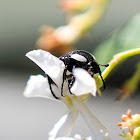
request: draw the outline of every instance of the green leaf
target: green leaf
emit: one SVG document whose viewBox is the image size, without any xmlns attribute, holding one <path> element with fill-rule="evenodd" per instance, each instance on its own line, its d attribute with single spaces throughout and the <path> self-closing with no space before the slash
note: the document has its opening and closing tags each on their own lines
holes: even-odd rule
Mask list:
<svg viewBox="0 0 140 140">
<path fill-rule="evenodd" d="M 140 48 L 140 14 L 131 19 L 126 25 L 122 27 L 118 30 L 113 33 L 109 39 L 105 41 L 97 47 L 97 48 L 93 53 L 98 62 L 98 63 L 105 64 L 109 62 L 115 54 L 132 49 L 136 48 Z"/>
</svg>

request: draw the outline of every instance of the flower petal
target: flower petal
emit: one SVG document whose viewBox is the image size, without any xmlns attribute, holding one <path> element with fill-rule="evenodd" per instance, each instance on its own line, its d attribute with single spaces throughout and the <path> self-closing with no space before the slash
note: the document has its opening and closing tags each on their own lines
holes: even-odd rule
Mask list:
<svg viewBox="0 0 140 140">
<path fill-rule="evenodd" d="M 52 140 L 77 140 L 77 139 L 70 137 L 61 137 L 57 138 Z M 49 138 L 49 140 L 50 140 L 50 139 Z"/>
<path fill-rule="evenodd" d="M 49 87 L 48 80 L 47 78 L 42 76 L 43 75 L 38 75 L 36 76 L 30 76 L 30 78 L 27 83 L 27 85 L 24 91 L 24 95 L 27 97 L 42 97 L 46 98 L 55 99 L 51 92 Z M 52 88 L 56 96 L 59 97 L 59 92 L 58 88 L 54 85 L 52 85 Z"/>
<path fill-rule="evenodd" d="M 58 86 L 60 87 L 62 82 L 62 77 L 65 66 L 63 62 L 56 57 L 49 53 L 49 52 L 41 50 L 35 50 L 28 52 L 26 55 L 26 56 L 39 66 L 43 71 L 51 77 L 51 78 L 57 85 Z"/>
<path fill-rule="evenodd" d="M 69 25 L 65 26 L 62 26 L 56 29 L 55 34 L 56 35 L 58 40 L 63 43 L 66 44 L 70 44 L 76 40 L 79 33 L 79 31 L 74 29 L 76 28 L 72 27 L 74 26 Z"/>
<path fill-rule="evenodd" d="M 72 137 L 60 137 L 52 140 L 93 140 L 91 136 L 90 136 L 86 138 L 82 138 L 79 134 L 75 134 L 74 138 Z"/>
<path fill-rule="evenodd" d="M 49 133 L 49 140 L 54 140 L 55 138 L 64 137 L 68 137 L 71 133 L 73 127 L 77 118 L 79 112 L 78 111 L 78 110 L 73 108 L 73 109 L 70 113 L 65 115 L 56 123 L 54 127 Z"/>
<path fill-rule="evenodd" d="M 86 138 L 82 138 L 79 134 L 75 134 L 74 138 L 77 140 L 92 140 L 92 137 L 90 136 Z"/>
<path fill-rule="evenodd" d="M 90 93 L 94 96 L 96 96 L 96 91 L 97 89 L 95 79 L 92 77 L 91 76 L 87 71 L 81 68 L 74 68 L 72 72 L 75 78 L 75 81 L 73 85 L 70 90 L 71 90 L 71 91 L 74 95 L 79 96 Z"/>
<path fill-rule="evenodd" d="M 97 139 L 98 140 L 110 140 L 110 138 L 109 134 L 107 130 L 104 126 L 91 112 L 88 108 L 83 102 L 80 98 L 81 97 L 74 96 L 70 96 L 71 99 L 73 103 L 73 106 L 78 109 L 78 110 L 86 123 L 91 132 L 91 135 L 92 137 Z"/>
</svg>

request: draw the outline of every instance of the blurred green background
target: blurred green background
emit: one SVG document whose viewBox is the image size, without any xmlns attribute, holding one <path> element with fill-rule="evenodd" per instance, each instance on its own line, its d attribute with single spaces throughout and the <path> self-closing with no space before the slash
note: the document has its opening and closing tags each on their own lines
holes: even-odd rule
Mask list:
<svg viewBox="0 0 140 140">
<path fill-rule="evenodd" d="M 54 1 L 46 0 L 35 1 L 33 0 L 11 0 L 13 1 L 7 0 L 0 0 L 0 67 L 8 67 L 13 68 L 18 67 L 23 68 L 29 64 L 24 56 L 29 50 L 33 50 L 36 46 L 35 43 L 40 34 L 39 33 L 39 28 L 43 25 L 50 25 L 54 27 L 58 27 L 67 23 L 65 19 L 66 14 L 60 9 L 59 4 L 60 0 L 52 0 Z M 86 44 L 86 51 L 92 51 L 94 47 L 98 45 L 102 41 L 108 38 L 112 31 L 117 28 L 123 25 L 133 16 L 139 12 L 140 12 L 140 4 L 139 0 L 122 0 L 124 1 L 118 0 L 111 0 L 107 10 L 104 15 L 95 27 L 91 30 L 89 34 L 83 38 L 80 42 L 77 43 L 76 47 L 79 49 L 84 49 Z"/>
<path fill-rule="evenodd" d="M 59 103 L 45 99 L 36 98 L 28 99 L 23 96 L 23 92 L 26 82 L 31 74 L 43 73 L 38 67 L 25 57 L 25 55 L 27 52 L 36 48 L 36 41 L 39 36 L 39 28 L 43 25 L 49 25 L 54 27 L 58 27 L 66 24 L 66 14 L 60 9 L 59 4 L 60 0 L 41 0 L 37 1 L 33 0 L 0 0 L 0 139 L 3 140 L 46 140 L 48 136 L 48 133 L 52 128 L 55 122 L 57 122 L 65 113 L 65 106 Z M 104 15 L 95 27 L 90 31 L 91 32 L 76 44 L 77 49 L 84 49 L 86 45 L 86 50 L 92 52 L 94 48 L 109 37 L 114 30 L 119 29 L 127 23 L 127 21 L 138 13 L 140 13 L 140 0 L 111 0 L 109 5 Z M 128 108 L 132 109 L 132 113 L 140 113 L 139 106 L 140 106 L 139 102 L 140 96 L 138 93 L 133 99 L 129 99 L 123 102 L 120 102 L 115 100 L 117 93 L 116 89 L 112 88 L 107 84 L 107 88 L 104 92 L 104 96 L 102 97 L 91 98 L 87 104 L 90 108 L 94 115 L 98 117 L 103 124 L 107 127 L 113 140 L 121 140 L 121 137 L 118 135 L 123 132 L 117 127 L 117 123 L 121 121 L 121 114 L 126 112 Z M 84 136 L 88 136 L 90 134 L 83 121 L 79 116 L 78 121 L 72 134 L 78 133 Z M 117 83 L 123 82 L 119 79 L 112 78 L 111 82 Z M 134 60 L 139 59 L 139 57 L 135 57 Z M 134 63 L 133 60 L 130 64 Z M 130 65 L 128 68 L 132 67 Z"/>
</svg>

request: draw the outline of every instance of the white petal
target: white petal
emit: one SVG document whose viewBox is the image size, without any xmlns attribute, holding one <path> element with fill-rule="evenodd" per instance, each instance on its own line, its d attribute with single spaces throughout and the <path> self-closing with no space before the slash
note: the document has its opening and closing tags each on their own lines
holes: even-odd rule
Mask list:
<svg viewBox="0 0 140 140">
<path fill-rule="evenodd" d="M 61 86 L 62 80 L 62 76 L 65 66 L 63 62 L 56 57 L 49 53 L 49 52 L 41 50 L 35 50 L 28 52 L 26 55 L 26 56 L 39 66 L 45 73 L 49 75 L 54 82 L 59 86 Z"/>
<path fill-rule="evenodd" d="M 86 138 L 82 138 L 79 134 L 75 134 L 74 138 L 77 140 L 92 140 L 92 137 L 90 136 Z"/>
<path fill-rule="evenodd" d="M 53 140 L 57 134 L 62 125 L 65 123 L 68 115 L 69 114 L 65 115 L 56 123 L 54 127 L 49 133 L 49 140 Z"/>
<path fill-rule="evenodd" d="M 71 96 L 71 99 L 73 103 L 73 106 L 78 109 L 80 113 L 84 120 L 91 132 L 91 135 L 92 137 L 97 139 L 98 140 L 110 140 L 110 138 L 109 134 L 107 130 L 104 126 L 91 112 L 88 108 L 79 97 L 73 96 Z"/>
<path fill-rule="evenodd" d="M 77 109 L 73 109 L 70 113 L 65 115 L 55 124 L 54 128 L 50 131 L 49 136 L 49 140 L 54 140 L 55 138 L 64 137 L 68 137 L 71 133 L 73 127 L 77 118 L 78 114 L 79 113 Z"/>
<path fill-rule="evenodd" d="M 75 134 L 74 138 L 70 137 L 60 137 L 52 140 L 93 140 L 91 136 L 90 136 L 86 138 L 82 138 L 80 135 L 76 134 Z M 49 140 L 50 140 L 50 139 L 49 138 Z"/>
<path fill-rule="evenodd" d="M 27 83 L 27 86 L 25 87 L 24 94 L 26 97 L 42 97 L 46 98 L 55 99 L 51 92 L 49 87 L 48 80 L 47 78 L 42 76 L 43 75 L 38 75 L 36 76 L 30 76 L 30 78 Z M 53 85 L 52 84 L 52 88 L 56 96 L 59 97 L 59 91 L 57 87 Z"/>
<path fill-rule="evenodd" d="M 71 86 L 71 91 L 74 95 L 79 96 L 90 93 L 94 96 L 96 96 L 96 91 L 97 89 L 95 79 L 92 77 L 91 76 L 87 71 L 81 68 L 77 68 L 73 69 L 73 72 L 72 72 L 75 78 L 75 81 L 72 87 Z"/>
<path fill-rule="evenodd" d="M 77 139 L 69 137 L 60 137 L 52 140 L 80 140 L 78 139 Z"/>
</svg>

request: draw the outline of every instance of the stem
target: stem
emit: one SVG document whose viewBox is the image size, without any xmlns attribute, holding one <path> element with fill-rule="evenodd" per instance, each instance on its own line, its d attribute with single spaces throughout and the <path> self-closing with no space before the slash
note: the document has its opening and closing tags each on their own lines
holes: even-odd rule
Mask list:
<svg viewBox="0 0 140 140">
<path fill-rule="evenodd" d="M 109 67 L 106 68 L 102 74 L 103 79 L 105 79 L 111 71 L 117 64 L 123 60 L 132 56 L 140 54 L 140 48 L 136 48 L 138 49 L 134 49 L 123 52 L 115 55 L 114 56 L 110 63 L 109 62 Z"/>
<path fill-rule="evenodd" d="M 96 3 L 96 1 L 92 3 L 91 8 L 84 13 L 78 15 L 73 17 L 70 22 L 69 25 L 73 26 L 75 29 L 79 34 L 78 34 L 76 39 L 74 40 L 78 39 L 86 33 L 84 32 L 87 32 L 90 28 L 94 26 L 101 17 L 103 14 L 109 2 L 109 0 L 102 0 L 99 2 L 98 0 Z"/>
<path fill-rule="evenodd" d="M 73 100 L 73 105 L 79 110 L 81 114 L 88 126 L 96 140 L 110 140 L 110 138 L 109 134 L 107 130 L 100 122 L 90 111 L 87 107 L 80 99 L 81 98 L 79 98 L 75 96 L 71 96 L 72 102 Z"/>
</svg>

